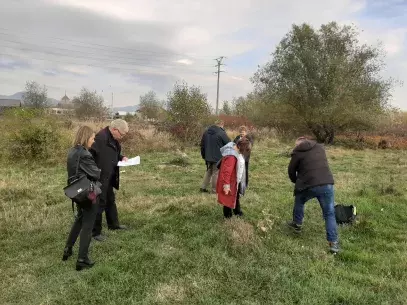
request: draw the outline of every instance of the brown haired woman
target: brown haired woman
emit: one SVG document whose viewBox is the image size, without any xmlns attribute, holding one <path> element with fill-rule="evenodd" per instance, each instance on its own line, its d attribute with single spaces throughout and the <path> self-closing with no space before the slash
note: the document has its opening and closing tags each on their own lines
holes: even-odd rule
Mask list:
<svg viewBox="0 0 407 305">
<path fill-rule="evenodd" d="M 233 142 L 236 143 L 244 137 L 246 137 L 250 142 L 252 147 L 253 145 L 253 138 L 252 136 L 248 134 L 248 128 L 245 126 L 240 126 L 239 129 L 239 135 L 237 136 L 236 137 Z M 248 187 L 249 181 L 249 169 L 250 153 L 245 157 L 245 161 L 246 179 L 246 187 Z"/>
<path fill-rule="evenodd" d="M 231 142 L 221 148 L 222 157 L 217 184 L 218 202 L 223 205 L 223 213 L 225 218 L 229 218 L 232 217 L 232 208 L 234 214 L 237 216 L 243 216 L 240 206 L 240 196 L 244 195 L 246 187 L 246 181 L 245 156 L 250 155 L 251 143 L 247 138 L 244 137 L 236 143 Z"/>
<path fill-rule="evenodd" d="M 79 178 L 86 175 L 88 179 L 95 182 L 95 195 L 97 196 L 101 193 L 99 180 L 101 171 L 97 166 L 89 150 L 94 141 L 95 133 L 89 126 L 81 126 L 77 133 L 73 145 L 68 154 L 67 161 L 68 185 L 72 179 Z M 73 224 L 65 246 L 62 260 L 65 261 L 73 254 L 72 249 L 80 233 L 80 242 L 77 262 L 76 263 L 76 270 L 80 270 L 93 267 L 94 262 L 89 259 L 88 252 L 92 234 L 92 230 L 98 209 L 97 198 L 95 197 L 87 203 L 82 204 L 77 204 L 77 215 Z"/>
</svg>

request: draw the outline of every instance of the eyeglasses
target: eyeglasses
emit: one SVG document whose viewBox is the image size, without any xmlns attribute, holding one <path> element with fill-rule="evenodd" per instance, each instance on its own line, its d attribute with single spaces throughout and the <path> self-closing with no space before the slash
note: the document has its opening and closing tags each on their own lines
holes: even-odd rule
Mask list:
<svg viewBox="0 0 407 305">
<path fill-rule="evenodd" d="M 119 129 L 116 129 L 122 138 L 123 137 L 127 134 L 125 132 L 123 135 Z"/>
</svg>

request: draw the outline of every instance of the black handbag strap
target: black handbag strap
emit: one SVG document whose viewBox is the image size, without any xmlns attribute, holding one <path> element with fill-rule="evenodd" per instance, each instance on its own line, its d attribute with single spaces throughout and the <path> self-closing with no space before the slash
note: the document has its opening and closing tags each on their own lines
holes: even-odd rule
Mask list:
<svg viewBox="0 0 407 305">
<path fill-rule="evenodd" d="M 80 158 L 81 160 L 80 154 L 80 150 L 78 153 L 78 157 L 77 162 L 75 174 L 76 178 L 78 175 L 79 168 Z"/>
<path fill-rule="evenodd" d="M 76 166 L 75 175 L 68 178 L 68 184 L 70 184 L 70 181 L 73 181 L 70 179 L 74 178 L 78 178 L 78 174 L 80 161 L 81 157 L 80 156 L 80 150 L 78 153 L 78 157 Z"/>
<path fill-rule="evenodd" d="M 78 157 L 76 167 L 75 176 L 73 177 L 78 178 L 78 174 L 80 161 L 81 157 L 80 156 L 80 150 L 78 153 Z M 75 207 L 74 207 L 75 205 L 73 199 L 72 201 L 72 210 L 74 215 L 75 213 Z"/>
</svg>

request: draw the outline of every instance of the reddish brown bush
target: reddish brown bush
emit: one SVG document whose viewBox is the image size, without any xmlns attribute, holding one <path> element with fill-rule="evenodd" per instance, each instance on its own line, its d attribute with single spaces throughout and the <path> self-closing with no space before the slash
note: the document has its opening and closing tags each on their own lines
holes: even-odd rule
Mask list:
<svg viewBox="0 0 407 305">
<path fill-rule="evenodd" d="M 362 135 L 358 134 L 349 134 L 337 135 L 335 142 L 338 145 L 342 145 L 346 147 L 357 149 L 361 149 L 368 148 L 374 149 L 378 148 L 383 149 L 407 149 L 407 136 L 397 136 L 393 134 L 384 134 L 380 135 L 380 134 L 375 135 L 367 134 Z"/>
<path fill-rule="evenodd" d="M 237 129 L 241 126 L 243 125 L 249 128 L 249 129 L 253 129 L 254 127 L 253 123 L 247 118 L 243 116 L 237 116 L 227 115 L 221 114 L 220 116 L 219 114 L 219 119 L 223 120 L 225 125 L 224 124 L 225 128 L 230 129 Z"/>
</svg>

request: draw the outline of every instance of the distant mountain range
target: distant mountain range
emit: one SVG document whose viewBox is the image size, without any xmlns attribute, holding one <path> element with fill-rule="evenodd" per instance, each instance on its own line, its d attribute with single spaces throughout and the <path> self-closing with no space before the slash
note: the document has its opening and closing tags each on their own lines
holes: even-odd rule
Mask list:
<svg viewBox="0 0 407 305">
<path fill-rule="evenodd" d="M 0 95 L 0 99 L 12 99 L 19 100 L 21 101 L 23 97 L 24 92 L 18 92 L 12 95 L 6 96 L 8 95 Z M 52 98 L 48 98 L 50 105 L 55 106 L 60 102 L 59 100 Z"/>
<path fill-rule="evenodd" d="M 115 113 L 119 111 L 130 112 L 134 112 L 138 110 L 139 109 L 139 105 L 133 105 L 131 106 L 115 107 L 113 107 L 113 110 Z"/>
<path fill-rule="evenodd" d="M 139 105 L 134 105 L 130 106 L 116 107 L 113 108 L 114 112 L 122 111 L 129 112 L 134 112 L 138 110 L 139 109 Z M 0 99 L 9 99 L 22 100 L 22 99 L 24 92 L 18 92 L 16 93 L 8 96 L 6 95 L 0 95 Z M 55 106 L 61 101 L 53 98 L 48 98 L 50 105 Z"/>
<path fill-rule="evenodd" d="M 25 92 L 18 92 L 14 94 L 9 96 L 4 95 L 0 95 L 0 98 L 5 99 L 12 99 L 21 100 L 24 93 Z"/>
</svg>

